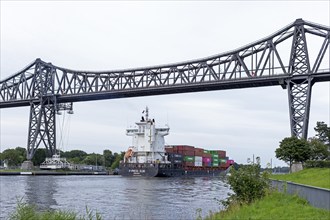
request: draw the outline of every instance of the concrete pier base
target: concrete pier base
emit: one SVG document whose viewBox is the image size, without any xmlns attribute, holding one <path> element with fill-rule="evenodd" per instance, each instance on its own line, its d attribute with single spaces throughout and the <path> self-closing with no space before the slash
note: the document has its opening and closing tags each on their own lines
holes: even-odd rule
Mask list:
<svg viewBox="0 0 330 220">
<path fill-rule="evenodd" d="M 31 170 L 35 167 L 34 166 L 32 161 L 27 161 L 29 160 L 25 161 L 24 161 L 21 166 L 21 169 L 26 170 Z"/>
<path fill-rule="evenodd" d="M 291 173 L 297 172 L 303 170 L 303 168 L 302 163 L 293 163 L 291 169 Z"/>
</svg>

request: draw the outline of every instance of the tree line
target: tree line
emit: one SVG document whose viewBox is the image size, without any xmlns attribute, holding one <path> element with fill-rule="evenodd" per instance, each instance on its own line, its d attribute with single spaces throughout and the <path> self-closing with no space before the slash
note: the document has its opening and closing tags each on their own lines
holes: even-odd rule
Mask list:
<svg viewBox="0 0 330 220">
<path fill-rule="evenodd" d="M 60 155 L 65 158 L 71 163 L 78 164 L 95 165 L 99 166 L 103 166 L 109 169 L 114 169 L 119 167 L 119 163 L 123 158 L 125 152 L 118 153 L 114 153 L 110 150 L 107 149 L 103 151 L 103 154 L 91 153 L 89 154 L 82 150 L 60 151 Z M 26 159 L 26 149 L 21 147 L 17 147 L 15 148 L 7 149 L 0 153 L 0 161 L 5 161 L 6 160 L 9 166 L 20 166 Z M 45 161 L 46 157 L 46 149 L 40 148 L 36 150 L 36 151 L 34 156 L 32 160 L 35 166 L 39 166 L 43 162 Z"/>
<path fill-rule="evenodd" d="M 303 139 L 299 139 L 296 137 L 287 137 L 283 139 L 280 143 L 279 148 L 276 149 L 275 153 L 277 158 L 284 161 L 288 163 L 291 169 L 293 162 L 299 162 L 303 164 L 308 167 L 330 167 L 330 127 L 326 123 L 322 122 L 318 122 L 315 128 L 316 136 L 308 139 L 308 140 Z"/>
</svg>

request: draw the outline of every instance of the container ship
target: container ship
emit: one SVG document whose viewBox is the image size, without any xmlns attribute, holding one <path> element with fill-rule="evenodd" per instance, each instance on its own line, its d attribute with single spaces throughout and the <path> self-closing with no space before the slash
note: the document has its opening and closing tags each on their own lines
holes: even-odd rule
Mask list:
<svg viewBox="0 0 330 220">
<path fill-rule="evenodd" d="M 129 147 L 124 156 L 124 160 L 120 162 L 119 169 L 119 174 L 123 176 L 165 177 L 192 176 L 217 176 L 225 174 L 228 168 L 235 163 L 226 156 L 226 151 L 220 150 L 208 150 L 186 145 L 165 145 L 165 141 L 164 136 L 169 134 L 169 128 L 168 126 L 156 128 L 155 119 L 149 119 L 149 112 L 147 106 L 140 121 L 135 123 L 138 125 L 134 128 L 128 128 L 125 135 L 132 136 L 132 146 Z"/>
</svg>

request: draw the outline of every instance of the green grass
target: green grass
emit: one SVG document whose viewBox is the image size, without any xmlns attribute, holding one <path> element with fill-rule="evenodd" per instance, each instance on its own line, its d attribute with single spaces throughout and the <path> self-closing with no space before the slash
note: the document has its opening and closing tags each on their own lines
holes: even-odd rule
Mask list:
<svg viewBox="0 0 330 220">
<path fill-rule="evenodd" d="M 271 175 L 270 179 L 282 180 L 289 181 L 302 184 L 313 186 L 330 189 L 330 168 L 308 168 L 310 169 L 305 169 L 301 171 L 289 174 L 277 175 Z"/>
<path fill-rule="evenodd" d="M 94 214 L 92 210 L 91 210 L 86 207 L 86 215 L 79 215 L 76 213 L 72 211 L 51 210 L 45 211 L 37 211 L 35 206 L 19 201 L 18 202 L 17 207 L 15 211 L 10 215 L 9 220 L 95 220 L 102 220 L 102 218 L 98 212 Z"/>
<path fill-rule="evenodd" d="M 27 170 L 17 169 L 1 169 L 0 172 L 33 172 L 31 170 Z"/>
<path fill-rule="evenodd" d="M 258 219 L 262 220 L 269 219 L 280 220 L 299 219 L 318 220 L 316 219 L 325 220 L 330 220 L 330 211 L 321 209 L 318 209 L 308 205 L 307 201 L 302 199 L 297 196 L 288 195 L 277 192 L 272 192 L 260 200 L 256 201 L 249 205 L 240 206 L 233 203 L 226 211 L 222 211 L 213 215 L 209 216 L 206 220 L 240 219 L 244 220 L 249 219 L 257 220 Z"/>
</svg>

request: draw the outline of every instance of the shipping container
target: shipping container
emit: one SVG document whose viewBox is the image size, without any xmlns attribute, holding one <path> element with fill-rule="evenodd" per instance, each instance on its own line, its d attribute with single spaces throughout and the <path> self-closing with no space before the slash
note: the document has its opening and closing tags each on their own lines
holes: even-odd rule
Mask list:
<svg viewBox="0 0 330 220">
<path fill-rule="evenodd" d="M 218 155 L 218 151 L 214 150 L 209 150 L 209 153 L 213 155 Z"/>
<path fill-rule="evenodd" d="M 204 152 L 202 151 L 195 151 L 194 154 L 196 156 L 203 156 L 204 154 Z"/>
<path fill-rule="evenodd" d="M 219 160 L 216 158 L 212 158 L 212 162 L 216 162 L 219 163 Z"/>
<path fill-rule="evenodd" d="M 202 162 L 203 160 L 201 156 L 195 156 L 194 161 L 197 162 Z"/>
<path fill-rule="evenodd" d="M 192 156 L 184 156 L 183 161 L 188 162 L 194 162 L 194 157 Z"/>
<path fill-rule="evenodd" d="M 221 163 L 220 166 L 222 168 L 227 168 L 228 167 L 226 163 Z"/>
<path fill-rule="evenodd" d="M 168 153 L 168 161 L 178 160 L 182 161 L 183 160 L 183 156 L 180 154 Z"/>
<path fill-rule="evenodd" d="M 177 152 L 178 154 L 182 154 L 184 156 L 195 156 L 195 152 L 190 150 L 178 150 Z"/>
<path fill-rule="evenodd" d="M 195 148 L 193 146 L 185 145 L 176 145 L 178 146 L 173 146 L 174 149 L 176 149 L 180 151 L 194 151 Z"/>
<path fill-rule="evenodd" d="M 202 160 L 203 162 L 207 163 L 211 162 L 211 157 L 203 157 Z"/>
<path fill-rule="evenodd" d="M 194 162 L 183 162 L 183 166 L 194 166 Z"/>
<path fill-rule="evenodd" d="M 218 154 L 214 154 L 213 153 L 212 158 L 219 158 L 219 155 Z"/>
<path fill-rule="evenodd" d="M 203 162 L 203 166 L 206 167 L 211 167 L 211 161 L 209 162 Z"/>
<path fill-rule="evenodd" d="M 212 167 L 218 167 L 219 165 L 219 163 L 212 163 Z"/>
<path fill-rule="evenodd" d="M 203 157 L 211 158 L 213 156 L 211 154 L 205 153 L 204 152 Z"/>
<path fill-rule="evenodd" d="M 201 162 L 196 162 L 195 160 L 194 165 L 194 166 L 198 167 L 202 167 L 203 165 L 203 163 Z"/>
<path fill-rule="evenodd" d="M 221 159 L 219 160 L 221 164 L 222 163 L 226 164 L 227 162 L 227 160 L 225 159 Z"/>
<path fill-rule="evenodd" d="M 226 162 L 227 166 L 233 165 L 234 164 L 234 160 L 227 160 L 227 164 Z"/>
<path fill-rule="evenodd" d="M 218 150 L 218 154 L 220 158 L 225 158 L 226 156 L 226 151 L 220 150 Z"/>
</svg>

